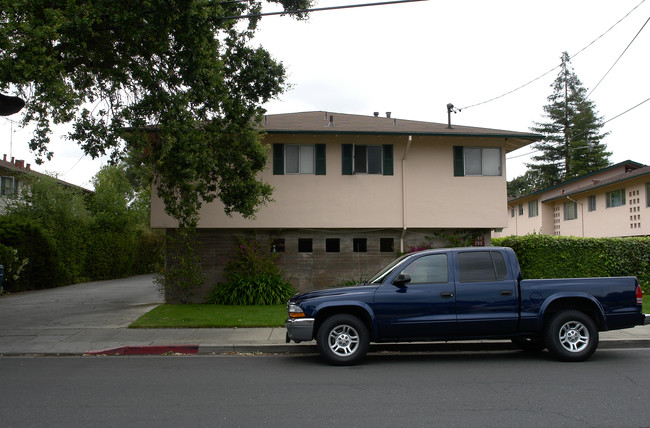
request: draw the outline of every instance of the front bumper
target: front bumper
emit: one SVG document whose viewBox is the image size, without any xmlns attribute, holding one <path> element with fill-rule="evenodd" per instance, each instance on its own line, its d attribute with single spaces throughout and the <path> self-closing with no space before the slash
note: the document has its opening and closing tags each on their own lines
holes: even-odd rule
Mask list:
<svg viewBox="0 0 650 428">
<path fill-rule="evenodd" d="M 297 343 L 304 341 L 309 341 L 313 340 L 314 318 L 290 318 L 285 321 L 285 328 L 287 329 L 286 342 L 288 343 L 292 340 Z"/>
</svg>

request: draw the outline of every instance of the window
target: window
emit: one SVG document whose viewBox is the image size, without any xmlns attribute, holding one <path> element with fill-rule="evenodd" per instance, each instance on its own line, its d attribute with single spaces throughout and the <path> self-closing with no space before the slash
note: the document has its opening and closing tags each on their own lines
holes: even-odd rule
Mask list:
<svg viewBox="0 0 650 428">
<path fill-rule="evenodd" d="M 646 186 L 646 206 L 650 207 L 650 183 L 647 183 Z"/>
<path fill-rule="evenodd" d="M 523 204 L 519 204 L 518 207 L 518 214 L 519 216 L 523 216 L 524 212 Z"/>
<path fill-rule="evenodd" d="M 625 189 L 620 189 L 615 191 L 609 192 L 606 193 L 606 207 L 608 208 L 620 206 L 625 205 L 626 202 L 625 197 Z"/>
<path fill-rule="evenodd" d="M 393 175 L 393 145 L 372 145 L 342 144 L 342 175 L 360 174 Z"/>
<path fill-rule="evenodd" d="M 566 202 L 563 204 L 564 212 L 564 220 L 570 220 L 577 219 L 577 203 L 572 201 L 568 201 L 570 202 Z"/>
<path fill-rule="evenodd" d="M 435 255 L 424 256 L 417 258 L 404 269 L 401 273 L 408 274 L 411 278 L 410 284 L 435 283 L 448 283 L 448 269 L 447 254 L 433 254 Z"/>
<path fill-rule="evenodd" d="M 273 239 L 271 243 L 271 252 L 276 253 L 285 252 L 285 239 L 283 238 L 276 238 L 278 239 Z"/>
<path fill-rule="evenodd" d="M 513 206 L 510 210 L 511 216 L 511 217 L 515 217 L 515 210 Z"/>
<path fill-rule="evenodd" d="M 353 251 L 356 252 L 367 252 L 367 238 L 353 238 Z"/>
<path fill-rule="evenodd" d="M 393 252 L 394 250 L 394 238 L 380 238 L 380 252 Z"/>
<path fill-rule="evenodd" d="M 538 200 L 533 200 L 535 201 L 530 201 L 528 204 L 528 216 L 530 217 L 534 217 L 538 216 Z"/>
<path fill-rule="evenodd" d="M 502 157 L 500 148 L 490 148 L 470 147 L 456 146 L 453 148 L 454 162 L 454 176 L 498 176 L 502 175 Z"/>
<path fill-rule="evenodd" d="M 340 239 L 338 238 L 326 238 L 326 252 L 340 252 Z"/>
<path fill-rule="evenodd" d="M 591 212 L 596 210 L 596 196 L 594 195 L 592 195 L 588 197 L 588 211 Z"/>
<path fill-rule="evenodd" d="M 326 149 L 325 144 L 317 144 L 313 145 L 305 144 L 273 144 L 273 175 L 296 174 L 305 174 L 326 175 Z"/>
<path fill-rule="evenodd" d="M 311 253 L 312 251 L 312 239 L 310 238 L 299 238 L 298 241 L 298 251 L 304 253 Z"/>
<path fill-rule="evenodd" d="M 459 278 L 460 282 L 491 282 L 503 280 L 507 278 L 507 268 L 502 253 L 495 251 L 481 251 L 477 252 L 464 252 L 458 254 L 458 258 Z"/>
<path fill-rule="evenodd" d="M 10 196 L 16 194 L 15 183 L 15 178 L 10 176 L 4 176 L 0 178 L 0 194 L 3 196 Z"/>
</svg>

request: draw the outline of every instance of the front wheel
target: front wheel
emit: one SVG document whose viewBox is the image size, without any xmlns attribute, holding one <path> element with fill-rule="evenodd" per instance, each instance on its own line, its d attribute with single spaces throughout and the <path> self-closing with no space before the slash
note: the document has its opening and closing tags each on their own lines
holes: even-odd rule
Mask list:
<svg viewBox="0 0 650 428">
<path fill-rule="evenodd" d="M 331 364 L 338 365 L 350 365 L 354 364 L 364 357 L 369 347 L 369 334 L 366 325 L 358 318 L 352 315 L 346 314 L 337 314 L 326 319 L 319 328 L 316 336 L 317 342 L 317 346 L 322 357 Z"/>
<path fill-rule="evenodd" d="M 545 332 L 545 341 L 549 351 L 553 356 L 562 361 L 569 361 L 574 362 L 583 361 L 591 357 L 596 350 L 599 342 L 598 331 L 594 322 L 589 316 L 582 312 L 578 311 L 565 311 L 557 314 L 552 318 Z"/>
</svg>

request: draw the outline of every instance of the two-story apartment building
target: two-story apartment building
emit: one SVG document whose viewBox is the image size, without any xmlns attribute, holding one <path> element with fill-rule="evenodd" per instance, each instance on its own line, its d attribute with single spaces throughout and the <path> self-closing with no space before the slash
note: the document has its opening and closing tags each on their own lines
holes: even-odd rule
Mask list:
<svg viewBox="0 0 650 428">
<path fill-rule="evenodd" d="M 223 260 L 228 258 L 237 242 L 237 237 L 250 233 L 272 242 L 274 250 L 280 253 L 280 262 L 296 289 L 305 290 L 337 284 L 345 280 L 366 278 L 401 251 L 425 241 L 441 246 L 447 244 L 441 237 L 446 233 L 475 231 L 480 235 L 476 242 L 489 244 L 491 229 L 506 227 L 508 220 L 503 210 L 506 201 L 505 154 L 542 138 L 536 134 L 397 119 L 389 117 L 367 116 L 316 111 L 300 113 L 267 115 L 264 122 L 264 144 L 269 145 L 270 159 L 260 178 L 274 186 L 273 202 L 261 208 L 254 220 L 248 220 L 236 215 L 227 217 L 220 202 L 205 204 L 201 210 L 198 231 L 202 246 L 200 251 L 208 286 L 222 280 Z M 170 230 L 176 227 L 176 222 L 164 213 L 163 203 L 153 192 L 151 227 Z"/>
<path fill-rule="evenodd" d="M 589 237 L 617 237 L 650 235 L 650 167 L 631 161 L 625 161 L 600 170 L 508 201 L 506 211 L 509 225 L 502 230 L 494 233 L 494 237 L 535 233 L 554 235 Z"/>
<path fill-rule="evenodd" d="M 2 160 L 0 160 L 0 214 L 3 214 L 8 201 L 20 194 L 21 190 L 25 184 L 24 176 L 32 171 L 30 164 L 25 164 L 24 160 L 15 160 L 13 157 L 11 160 L 7 160 L 7 156 L 5 154 Z"/>
<path fill-rule="evenodd" d="M 8 202 L 15 198 L 20 196 L 24 188 L 29 189 L 29 177 L 42 177 L 46 175 L 32 170 L 31 165 L 23 160 L 12 158 L 8 160 L 6 153 L 0 161 L 0 215 L 5 213 L 5 208 Z M 79 189 L 85 193 L 92 193 L 91 191 L 64 181 L 56 179 L 62 185 L 71 188 Z"/>
</svg>

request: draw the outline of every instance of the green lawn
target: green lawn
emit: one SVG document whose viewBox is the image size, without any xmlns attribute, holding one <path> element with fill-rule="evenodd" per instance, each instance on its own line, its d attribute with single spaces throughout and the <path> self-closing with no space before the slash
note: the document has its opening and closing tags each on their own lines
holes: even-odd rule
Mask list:
<svg viewBox="0 0 650 428">
<path fill-rule="evenodd" d="M 249 327 L 276 327 L 283 326 L 286 318 L 286 305 L 258 306 L 232 306 L 205 304 L 189 304 L 187 305 L 161 305 L 141 317 L 132 324 L 130 328 L 214 328 L 237 327 L 244 328 Z M 650 315 L 650 293 L 643 297 L 643 312 Z"/>
<path fill-rule="evenodd" d="M 129 328 L 193 328 L 258 327 L 276 327 L 283 326 L 286 318 L 286 305 L 254 306 L 233 306 L 206 304 L 189 304 L 185 305 L 161 305 L 141 317 L 132 324 Z"/>
</svg>

